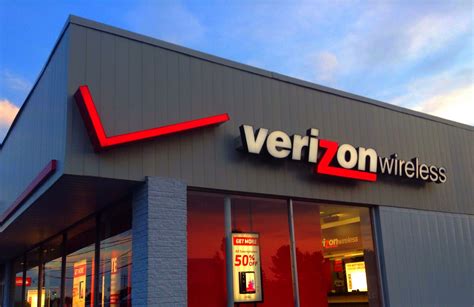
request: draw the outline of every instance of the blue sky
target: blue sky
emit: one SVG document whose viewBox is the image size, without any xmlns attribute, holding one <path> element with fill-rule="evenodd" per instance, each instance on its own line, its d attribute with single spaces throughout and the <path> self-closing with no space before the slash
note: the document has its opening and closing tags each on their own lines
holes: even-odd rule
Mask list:
<svg viewBox="0 0 474 307">
<path fill-rule="evenodd" d="M 77 15 L 223 57 L 273 71 L 464 123 L 474 126 L 474 1 L 336 1 L 208 1 L 153 1 L 0 1 L 0 141 L 6 132 L 10 123 L 35 81 L 50 52 L 69 14 Z"/>
</svg>

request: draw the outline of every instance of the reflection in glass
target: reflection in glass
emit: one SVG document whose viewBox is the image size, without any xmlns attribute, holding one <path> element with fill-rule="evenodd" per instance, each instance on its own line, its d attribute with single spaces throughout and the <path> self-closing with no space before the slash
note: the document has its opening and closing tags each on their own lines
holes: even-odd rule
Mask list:
<svg viewBox="0 0 474 307">
<path fill-rule="evenodd" d="M 60 306 L 60 294 L 61 280 L 61 270 L 62 260 L 61 256 L 62 252 L 62 236 L 58 236 L 47 242 L 43 246 L 43 277 L 44 297 L 45 307 L 56 307 Z"/>
<path fill-rule="evenodd" d="M 131 280 L 132 258 L 132 243 L 131 220 L 131 207 L 127 204 L 115 206 L 102 215 L 101 222 L 100 265 L 99 288 L 99 306 L 131 306 Z"/>
<path fill-rule="evenodd" d="M 232 197 L 232 232 L 256 232 L 260 234 L 260 242 L 262 281 L 264 300 L 259 306 L 289 306 L 293 305 L 293 293 L 290 250 L 290 242 L 288 220 L 288 208 L 286 200 L 258 198 L 244 197 Z"/>
<path fill-rule="evenodd" d="M 299 293 L 301 306 L 328 306 L 327 293 L 331 287 L 330 262 L 324 258 L 322 249 L 322 235 L 320 219 L 320 209 L 317 204 L 313 204 L 297 202 L 293 202 L 294 229 L 295 233 Z"/>
<path fill-rule="evenodd" d="M 14 262 L 13 267 L 14 279 L 11 288 L 12 297 L 14 301 L 14 307 L 18 307 L 22 306 L 22 303 L 24 299 L 22 298 L 23 276 L 23 259 L 21 258 L 17 258 Z"/>
<path fill-rule="evenodd" d="M 224 197 L 219 195 L 204 193 L 188 192 L 188 220 L 187 224 L 188 242 L 188 306 L 192 307 L 203 306 L 215 307 L 226 306 L 226 300 L 225 240 L 224 225 Z"/>
<path fill-rule="evenodd" d="M 39 281 L 39 277 L 40 251 L 39 249 L 35 249 L 28 253 L 27 256 L 26 268 L 27 268 L 26 274 L 25 287 L 25 293 L 26 297 L 24 303 L 26 307 L 38 306 L 38 303 L 40 299 L 38 291 Z M 44 293 L 40 293 L 42 294 L 40 307 L 44 307 Z"/>
<path fill-rule="evenodd" d="M 105 211 L 100 213 L 101 221 L 100 234 L 98 233 L 96 225 L 97 216 L 88 219 L 73 227 L 65 233 L 57 236 L 41 244 L 41 246 L 26 254 L 26 257 L 19 258 L 13 263 L 11 295 L 13 299 L 13 306 L 55 307 L 60 306 L 72 307 L 115 306 L 131 306 L 131 271 L 132 265 L 131 204 L 128 200 L 125 204 L 118 204 Z M 101 262 L 97 269 L 101 275 L 96 275 L 95 262 L 95 255 L 98 235 L 100 235 L 100 246 Z M 61 293 L 62 277 L 64 281 L 64 293 Z M 26 277 L 23 281 L 23 271 L 26 267 Z M 63 255 L 65 255 L 65 267 L 63 267 Z M 22 259 L 26 259 L 25 266 Z"/>
<path fill-rule="evenodd" d="M 90 219 L 74 228 L 69 231 L 67 235 L 68 239 L 66 245 L 67 255 L 66 259 L 65 292 L 64 306 L 68 306 L 80 307 L 91 306 L 94 296 L 94 263 L 95 245 L 94 245 L 96 234 L 94 219 Z"/>
<path fill-rule="evenodd" d="M 378 306 L 378 287 L 376 275 L 375 257 L 372 240 L 369 208 L 321 204 L 305 202 L 294 202 L 293 210 L 294 218 L 300 300 L 301 306 L 314 306 L 315 302 L 320 306 L 339 306 L 343 304 L 347 306 Z"/>
<path fill-rule="evenodd" d="M 131 278 L 132 246 L 131 231 L 129 230 L 121 234 L 109 238 L 101 242 L 101 273 L 99 283 L 99 295 L 100 299 L 99 306 L 131 306 Z"/>
</svg>

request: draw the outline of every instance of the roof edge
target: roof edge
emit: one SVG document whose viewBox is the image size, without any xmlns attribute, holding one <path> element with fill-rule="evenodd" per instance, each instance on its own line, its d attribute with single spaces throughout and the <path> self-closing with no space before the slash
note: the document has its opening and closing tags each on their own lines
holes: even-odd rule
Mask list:
<svg viewBox="0 0 474 307">
<path fill-rule="evenodd" d="M 289 83 L 343 97 L 394 111 L 429 120 L 470 131 L 474 131 L 474 126 L 469 125 L 431 115 L 366 97 L 336 89 L 320 85 L 307 81 L 252 66 L 223 58 L 203 52 L 191 49 L 151 37 L 126 30 L 77 16 L 72 15 L 68 18 L 70 23 L 115 35 L 155 46 L 217 64 L 267 77 L 273 79 Z"/>
<path fill-rule="evenodd" d="M 53 55 L 70 24 L 74 24 L 141 42 L 210 62 L 236 69 L 267 77 L 273 79 L 308 88 L 350 99 L 409 115 L 463 129 L 470 131 L 474 131 L 474 126 L 469 125 L 446 119 L 394 105 L 340 90 L 327 87 L 303 80 L 237 62 L 181 46 L 144 35 L 115 27 L 74 15 L 69 15 L 47 59 L 34 83 L 7 132 L 0 146 L 0 151 L 2 150 L 14 127 L 21 116 L 23 110 L 50 62 Z"/>
<path fill-rule="evenodd" d="M 28 94 L 24 100 L 6 134 L 3 140 L 0 144 L 0 153 L 4 145 L 9 137 L 12 130 L 21 116 L 23 110 L 26 106 L 28 102 L 30 97 L 36 88 L 39 82 L 51 60 L 59 44 L 67 30 L 73 16 L 69 15 L 58 37 L 55 42 L 53 47 L 45 63 L 39 73 Z"/>
</svg>

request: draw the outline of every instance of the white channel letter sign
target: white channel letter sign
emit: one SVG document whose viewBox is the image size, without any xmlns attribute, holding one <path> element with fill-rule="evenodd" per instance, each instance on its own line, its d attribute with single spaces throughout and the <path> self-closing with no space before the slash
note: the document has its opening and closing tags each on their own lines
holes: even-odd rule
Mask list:
<svg viewBox="0 0 474 307">
<path fill-rule="evenodd" d="M 417 157 L 408 161 L 399 159 L 397 153 L 387 157 L 380 157 L 374 148 L 356 147 L 349 144 L 341 144 L 337 142 L 318 138 L 319 130 L 314 128 L 308 129 L 306 135 L 289 135 L 282 131 L 273 131 L 263 128 L 255 130 L 251 125 L 240 125 L 240 133 L 243 150 L 249 153 L 258 155 L 265 154 L 277 159 L 288 159 L 316 164 L 314 172 L 319 174 L 375 182 L 378 174 L 403 177 L 410 179 L 415 179 L 427 182 L 445 183 L 447 179 L 446 168 L 422 163 Z"/>
<path fill-rule="evenodd" d="M 234 300 L 235 303 L 255 302 L 261 302 L 263 298 L 262 291 L 259 242 L 259 234 L 255 233 L 232 233 L 233 286 Z"/>
</svg>

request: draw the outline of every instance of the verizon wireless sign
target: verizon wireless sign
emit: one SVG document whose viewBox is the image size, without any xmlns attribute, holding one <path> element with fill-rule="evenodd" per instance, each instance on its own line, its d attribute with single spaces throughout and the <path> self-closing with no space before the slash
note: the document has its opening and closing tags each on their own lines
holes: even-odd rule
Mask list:
<svg viewBox="0 0 474 307">
<path fill-rule="evenodd" d="M 394 154 L 389 157 L 379 157 L 375 149 L 361 147 L 357 148 L 349 144 L 341 144 L 337 142 L 318 138 L 320 130 L 312 128 L 308 130 L 306 135 L 289 135 L 282 131 L 270 131 L 264 128 L 256 130 L 250 125 L 241 125 L 240 131 L 243 150 L 252 154 L 267 154 L 276 159 L 291 159 L 297 161 L 304 161 L 315 164 L 314 171 L 319 174 L 375 182 L 379 174 L 416 179 L 428 182 L 443 183 L 447 181 L 446 168 L 422 163 L 417 157 L 407 161 L 398 158 L 398 154 Z"/>
</svg>

